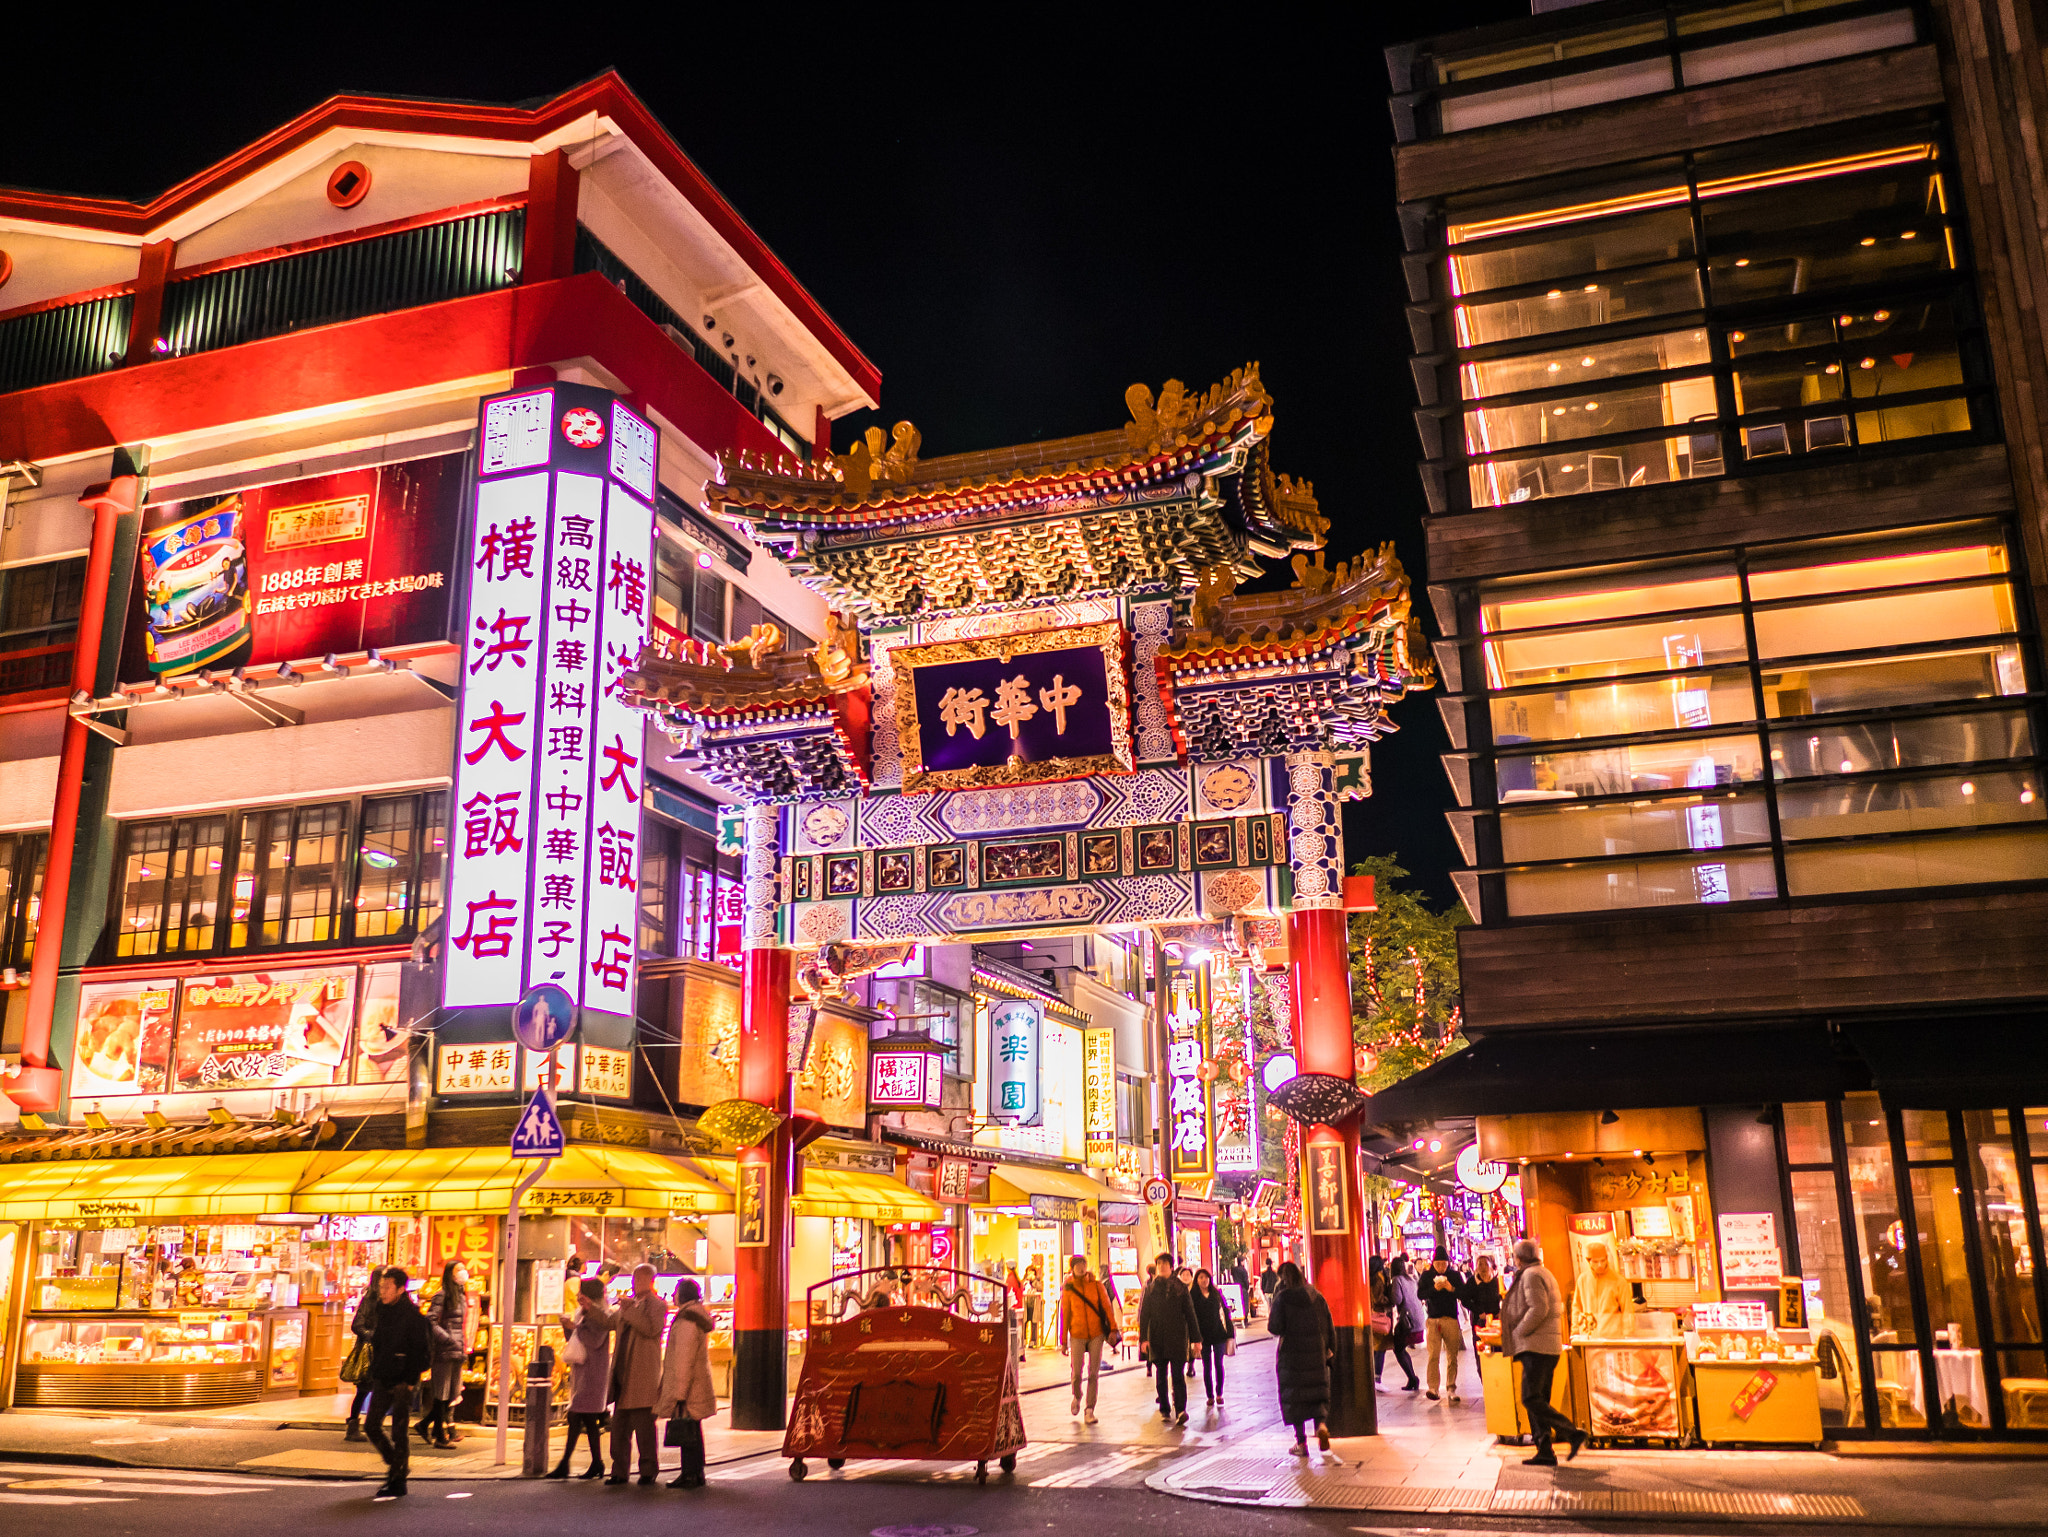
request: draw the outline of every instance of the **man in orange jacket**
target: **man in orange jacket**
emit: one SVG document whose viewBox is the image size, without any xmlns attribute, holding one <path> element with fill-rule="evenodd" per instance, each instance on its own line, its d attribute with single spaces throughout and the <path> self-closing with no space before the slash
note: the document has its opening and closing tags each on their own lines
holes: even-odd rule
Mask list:
<svg viewBox="0 0 2048 1537">
<path fill-rule="evenodd" d="M 1102 1283 L 1090 1273 L 1085 1257 L 1076 1254 L 1070 1262 L 1070 1272 L 1061 1294 L 1062 1318 L 1071 1364 L 1072 1414 L 1078 1416 L 1083 1412 L 1083 1367 L 1087 1366 L 1085 1423 L 1094 1423 L 1103 1348 L 1120 1338 L 1112 1303 Z"/>
</svg>

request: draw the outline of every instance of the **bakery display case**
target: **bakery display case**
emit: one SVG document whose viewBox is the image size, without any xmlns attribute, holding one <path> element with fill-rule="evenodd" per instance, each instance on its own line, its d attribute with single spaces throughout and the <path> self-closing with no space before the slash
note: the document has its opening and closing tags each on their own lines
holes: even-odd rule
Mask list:
<svg viewBox="0 0 2048 1537">
<path fill-rule="evenodd" d="M 1775 1327 L 1769 1310 L 1761 1301 L 1695 1305 L 1686 1342 L 1698 1438 L 1706 1444 L 1821 1444 L 1825 1437 L 1821 1416 L 1819 1354 L 1811 1330 Z"/>
<path fill-rule="evenodd" d="M 238 1311 L 166 1312 L 31 1312 L 24 1321 L 14 1397 L 16 1407 L 182 1409 L 257 1402 L 264 1394 L 266 1317 Z M 298 1313 L 302 1340 L 305 1315 Z"/>
</svg>

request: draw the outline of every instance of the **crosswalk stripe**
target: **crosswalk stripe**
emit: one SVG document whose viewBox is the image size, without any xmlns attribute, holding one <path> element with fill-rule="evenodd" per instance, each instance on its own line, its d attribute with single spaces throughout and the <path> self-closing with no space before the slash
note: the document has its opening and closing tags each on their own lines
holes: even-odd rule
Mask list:
<svg viewBox="0 0 2048 1537">
<path fill-rule="evenodd" d="M 32 1477 L 44 1478 L 89 1477 L 107 1478 L 145 1476 L 152 1481 L 212 1485 L 227 1489 L 246 1489 L 276 1487 L 282 1482 L 231 1474 L 148 1467 L 133 1465 L 109 1466 L 98 1464 L 0 1462 L 0 1482 Z"/>
<path fill-rule="evenodd" d="M 132 1497 L 118 1496 L 89 1496 L 19 1493 L 0 1491 L 0 1505 L 24 1504 L 29 1505 L 78 1505 L 101 1503 L 133 1502 Z"/>
</svg>

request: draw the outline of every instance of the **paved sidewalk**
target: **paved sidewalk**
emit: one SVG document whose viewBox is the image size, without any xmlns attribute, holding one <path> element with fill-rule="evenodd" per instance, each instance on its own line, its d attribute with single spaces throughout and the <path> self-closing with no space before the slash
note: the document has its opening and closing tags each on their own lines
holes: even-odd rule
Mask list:
<svg viewBox="0 0 2048 1537">
<path fill-rule="evenodd" d="M 1275 1422 L 1230 1437 L 1229 1445 L 1178 1459 L 1145 1480 L 1156 1491 L 1193 1500 L 1271 1508 L 1311 1508 L 1420 1516 L 1715 1521 L 2040 1529 L 2048 1525 L 2048 1458 L 1842 1455 L 1810 1451 L 1588 1451 L 1555 1469 L 1526 1468 L 1527 1447 L 1498 1445 L 1486 1431 L 1476 1382 L 1465 1383 L 1474 1396 L 1454 1404 L 1396 1390 L 1379 1396 L 1379 1436 L 1336 1441 L 1328 1455 L 1311 1446 L 1308 1459 L 1291 1455 L 1291 1433 Z"/>
</svg>

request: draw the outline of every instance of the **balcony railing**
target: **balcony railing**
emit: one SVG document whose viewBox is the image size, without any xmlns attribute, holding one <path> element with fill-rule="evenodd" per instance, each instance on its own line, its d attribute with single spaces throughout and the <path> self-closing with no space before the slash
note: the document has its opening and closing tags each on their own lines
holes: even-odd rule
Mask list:
<svg viewBox="0 0 2048 1537">
<path fill-rule="evenodd" d="M 583 226 L 578 225 L 575 268 L 578 273 L 596 272 L 617 287 L 626 299 L 656 324 L 665 328 L 678 345 L 690 351 L 703 369 L 773 433 L 796 458 L 808 461 L 812 445 L 764 400 L 758 387 L 740 373 L 734 362 L 697 334 L 697 328 L 671 306 L 649 284 Z"/>
<path fill-rule="evenodd" d="M 172 281 L 165 292 L 160 354 L 173 356 L 233 346 L 299 330 L 508 288 L 518 280 L 526 210 L 511 208 Z"/>
<path fill-rule="evenodd" d="M 0 394 L 99 373 L 119 365 L 127 347 L 134 302 L 132 294 L 120 294 L 37 311 L 0 322 Z"/>
</svg>

